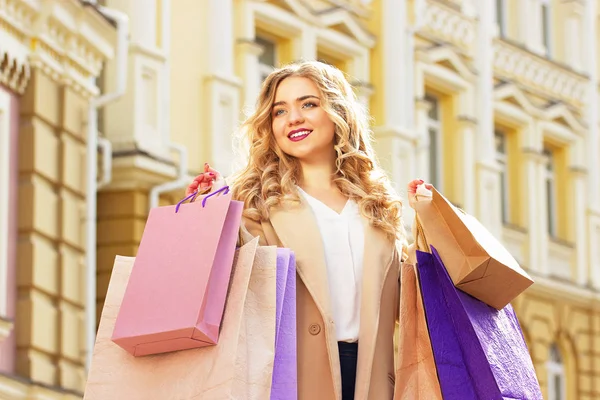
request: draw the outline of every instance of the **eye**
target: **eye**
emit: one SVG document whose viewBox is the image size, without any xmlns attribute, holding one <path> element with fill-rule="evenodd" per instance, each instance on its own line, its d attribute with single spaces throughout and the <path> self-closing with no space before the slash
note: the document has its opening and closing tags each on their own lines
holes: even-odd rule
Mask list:
<svg viewBox="0 0 600 400">
<path fill-rule="evenodd" d="M 273 115 L 275 116 L 279 116 L 281 115 L 286 111 L 282 109 L 277 109 L 275 111 L 274 109 Z"/>
<path fill-rule="evenodd" d="M 317 104 L 313 102 L 308 102 L 303 104 L 303 108 L 312 108 L 317 107 Z"/>
</svg>

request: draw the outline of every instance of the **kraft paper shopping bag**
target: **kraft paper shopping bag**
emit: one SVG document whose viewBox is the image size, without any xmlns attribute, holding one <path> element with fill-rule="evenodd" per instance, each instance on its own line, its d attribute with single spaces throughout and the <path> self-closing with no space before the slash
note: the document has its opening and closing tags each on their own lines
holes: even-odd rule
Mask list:
<svg viewBox="0 0 600 400">
<path fill-rule="evenodd" d="M 111 335 L 134 261 L 132 257 L 117 257 L 101 317 L 93 358 L 83 400 L 127 399 L 132 400 L 193 400 L 250 399 L 262 400 L 269 397 L 274 356 L 276 275 L 276 249 L 269 247 L 258 247 L 258 238 L 247 243 L 236 252 L 230 287 L 227 297 L 219 341 L 213 346 L 141 357 L 133 357 L 111 341 Z"/>
<path fill-rule="evenodd" d="M 501 309 L 526 289 L 533 284 L 533 280 L 520 266 L 511 254 L 477 219 L 454 206 L 436 190 L 432 188 L 432 196 L 419 196 L 415 206 L 418 224 L 422 227 L 427 242 L 437 249 L 456 287 L 491 306 Z"/>
<path fill-rule="evenodd" d="M 394 400 L 442 400 L 442 397 L 429 336 L 418 282 L 414 265 L 404 262 L 401 266 L 401 277 L 399 309 L 398 346 L 395 387 Z"/>
</svg>

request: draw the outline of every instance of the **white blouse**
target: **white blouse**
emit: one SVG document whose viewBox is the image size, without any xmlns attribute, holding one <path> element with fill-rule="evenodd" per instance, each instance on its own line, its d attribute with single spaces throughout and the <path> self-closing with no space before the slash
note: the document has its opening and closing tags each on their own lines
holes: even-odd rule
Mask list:
<svg viewBox="0 0 600 400">
<path fill-rule="evenodd" d="M 364 250 L 364 228 L 358 205 L 354 200 L 348 200 L 340 214 L 308 194 L 299 187 L 300 192 L 311 207 L 317 222 L 323 242 L 331 303 L 337 341 L 348 342 L 356 342 L 358 339 L 360 323 L 360 312 Z"/>
</svg>

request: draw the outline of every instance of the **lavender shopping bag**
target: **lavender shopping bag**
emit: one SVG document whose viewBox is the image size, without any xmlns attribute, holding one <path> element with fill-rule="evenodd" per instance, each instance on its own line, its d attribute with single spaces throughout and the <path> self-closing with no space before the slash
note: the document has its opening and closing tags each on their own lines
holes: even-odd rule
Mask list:
<svg viewBox="0 0 600 400">
<path fill-rule="evenodd" d="M 517 318 L 510 304 L 499 311 L 455 288 L 449 275 L 436 250 L 431 246 L 432 254 L 417 251 L 418 270 L 425 312 L 435 360 L 444 400 L 478 399 L 483 400 L 539 400 L 543 399 L 531 359 Z"/>
<path fill-rule="evenodd" d="M 297 363 L 296 340 L 296 277 L 295 254 L 289 249 L 277 248 L 277 257 L 276 316 L 275 356 L 270 400 L 297 400 Z"/>
</svg>

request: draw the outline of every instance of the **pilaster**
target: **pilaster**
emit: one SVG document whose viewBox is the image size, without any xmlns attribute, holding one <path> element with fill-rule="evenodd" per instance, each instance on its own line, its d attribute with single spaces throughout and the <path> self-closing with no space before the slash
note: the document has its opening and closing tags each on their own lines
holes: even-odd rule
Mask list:
<svg viewBox="0 0 600 400">
<path fill-rule="evenodd" d="M 79 116 L 85 115 L 89 102 L 70 87 L 61 86 L 40 70 L 32 69 L 32 79 L 22 99 L 19 168 L 20 175 L 18 227 L 19 231 L 17 288 L 18 292 L 16 329 L 17 335 L 17 373 L 38 382 L 82 392 L 85 379 L 84 363 L 86 351 L 84 338 L 85 332 L 84 318 L 85 296 L 84 274 L 85 236 L 85 156 L 86 146 L 85 124 Z"/>
<path fill-rule="evenodd" d="M 163 10 L 158 10 L 159 0 L 107 0 L 106 6 L 129 14 L 131 27 L 128 66 L 128 86 L 125 95 L 119 100 L 106 106 L 102 114 L 101 132 L 111 141 L 116 158 L 135 152 L 142 152 L 159 159 L 170 160 L 172 156 L 165 145 L 168 140 L 169 105 L 168 101 L 169 89 L 169 79 L 167 66 L 169 38 L 168 33 L 158 29 L 157 20 L 164 17 Z M 108 63 L 104 78 L 107 83 L 105 91 L 112 91 L 110 84 L 116 81 L 117 67 L 114 61 Z"/>
</svg>

